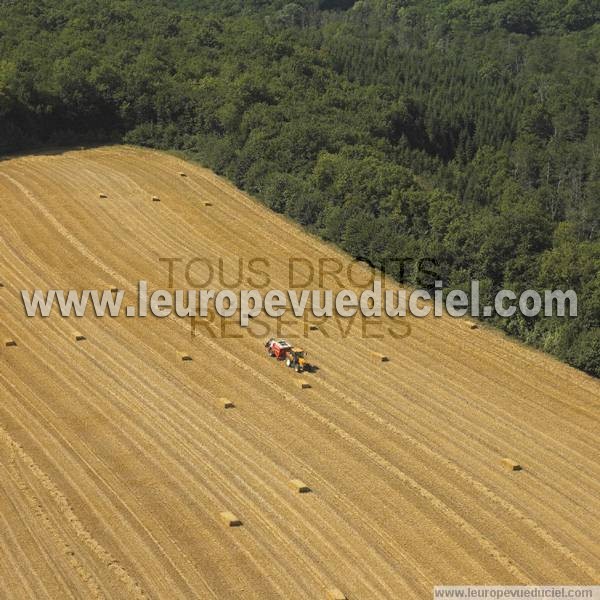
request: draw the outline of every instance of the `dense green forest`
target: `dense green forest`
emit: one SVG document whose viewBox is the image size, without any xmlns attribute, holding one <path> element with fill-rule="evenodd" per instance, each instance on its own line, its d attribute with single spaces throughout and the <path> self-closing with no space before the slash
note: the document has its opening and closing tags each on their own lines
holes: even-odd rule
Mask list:
<svg viewBox="0 0 600 600">
<path fill-rule="evenodd" d="M 0 152 L 8 153 L 37 146 L 118 141 L 181 151 L 226 175 L 276 211 L 287 214 L 311 230 L 377 266 L 392 258 L 433 258 L 446 286 L 465 287 L 471 278 L 479 278 L 487 296 L 502 288 L 574 288 L 580 297 L 578 319 L 514 318 L 495 322 L 510 333 L 590 373 L 600 377 L 600 2 L 594 0 L 301 0 L 293 3 L 263 0 L 0 0 Z"/>
</svg>

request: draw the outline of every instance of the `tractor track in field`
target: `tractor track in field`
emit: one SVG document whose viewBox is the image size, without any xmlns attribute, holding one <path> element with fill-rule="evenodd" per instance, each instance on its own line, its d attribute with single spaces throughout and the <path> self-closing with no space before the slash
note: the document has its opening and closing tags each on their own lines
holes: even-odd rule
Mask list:
<svg viewBox="0 0 600 600">
<path fill-rule="evenodd" d="M 73 242 L 73 238 L 69 238 L 71 239 L 69 240 Z M 280 393 L 285 393 L 283 391 Z"/>
<path fill-rule="evenodd" d="M 388 470 L 422 497 L 429 501 L 431 505 L 444 514 L 447 519 L 466 532 L 487 552 L 522 583 L 529 582 L 528 578 L 499 550 L 492 544 L 474 527 L 464 520 L 461 516 L 415 480 L 374 452 L 333 423 L 328 421 L 318 412 L 308 408 L 295 397 L 282 389 L 278 389 L 280 396 L 291 402 L 318 421 L 325 424 L 334 432 L 342 438 L 354 445 L 381 467 Z M 273 386 L 268 379 L 231 354 L 224 351 L 213 342 L 205 342 L 210 344 L 212 349 L 222 354 L 226 361 L 232 362 L 240 368 L 248 371 L 255 377 L 261 379 L 264 384 Z M 81 246 L 80 242 L 65 233 L 63 228 L 58 226 L 55 220 L 50 220 L 70 242 L 81 250 L 82 254 L 88 254 Z M 23 190 L 31 201 L 39 205 L 35 198 L 30 192 Z M 100 265 L 96 259 L 96 264 Z"/>
</svg>

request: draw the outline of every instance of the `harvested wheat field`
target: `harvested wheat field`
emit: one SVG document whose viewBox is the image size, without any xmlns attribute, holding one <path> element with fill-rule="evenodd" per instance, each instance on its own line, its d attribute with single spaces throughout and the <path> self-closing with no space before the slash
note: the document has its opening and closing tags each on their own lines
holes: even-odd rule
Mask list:
<svg viewBox="0 0 600 600">
<path fill-rule="evenodd" d="M 20 298 L 20 289 L 123 289 L 132 304 L 138 280 L 148 280 L 151 289 L 186 288 L 185 265 L 198 256 L 223 265 L 230 288 L 237 288 L 238 259 L 268 258 L 269 288 L 288 289 L 288 258 L 304 257 L 317 267 L 320 257 L 348 258 L 269 211 L 209 171 L 169 155 L 122 146 L 15 158 L 0 162 L 0 312 L 0 474 L 0 598 L 118 598 L 319 599 L 336 589 L 350 599 L 428 599 L 435 584 L 590 584 L 600 582 L 600 383 L 483 327 L 472 329 L 460 319 L 409 318 L 390 335 L 387 322 L 365 326 L 358 320 L 309 325 L 301 343 L 318 370 L 299 375 L 265 354 L 264 342 L 273 319 L 252 320 L 253 335 L 230 322 L 223 323 L 195 326 L 183 318 L 26 318 Z M 280 336 L 301 335 L 305 327 L 287 317 Z M 164 258 L 178 258 L 171 283 Z M 189 274 L 199 280 L 203 266 L 196 261 Z"/>
</svg>

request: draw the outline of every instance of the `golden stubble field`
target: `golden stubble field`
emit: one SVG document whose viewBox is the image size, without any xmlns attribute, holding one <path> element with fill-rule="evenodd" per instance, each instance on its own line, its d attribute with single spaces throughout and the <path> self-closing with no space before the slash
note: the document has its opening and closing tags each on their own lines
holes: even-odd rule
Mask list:
<svg viewBox="0 0 600 600">
<path fill-rule="evenodd" d="M 289 257 L 303 257 L 316 266 L 321 258 L 349 259 L 268 210 L 213 173 L 169 155 L 122 146 L 9 159 L 0 164 L 0 598 L 118 598 L 319 599 L 336 587 L 352 599 L 426 599 L 435 584 L 600 583 L 600 383 L 487 329 L 471 330 L 461 319 L 407 319 L 408 327 L 392 336 L 387 326 L 329 323 L 300 341 L 319 370 L 301 376 L 266 356 L 258 322 L 253 336 L 235 326 L 201 325 L 192 337 L 189 320 L 173 318 L 26 318 L 19 292 L 23 289 L 94 289 L 119 286 L 132 301 L 137 280 L 148 280 L 152 289 L 168 287 L 165 258 L 176 258 L 173 286 L 186 288 L 184 264 L 200 256 L 235 276 L 239 259 L 267 258 L 270 287 L 287 289 Z M 228 527 L 219 514 L 229 510 L 243 522 L 242 527 Z M 510 473 L 500 465 L 505 456 L 520 462 L 524 470 Z M 282 335 L 302 333 L 302 324 L 282 324 Z M 300 495 L 288 481 L 303 480 L 312 490 Z M 372 359 L 373 351 L 390 357 L 387 363 Z M 233 401 L 236 408 L 224 409 L 222 397 Z M 193 360 L 183 362 L 177 352 L 189 353 Z M 300 378 L 312 387 L 301 390 Z"/>
</svg>

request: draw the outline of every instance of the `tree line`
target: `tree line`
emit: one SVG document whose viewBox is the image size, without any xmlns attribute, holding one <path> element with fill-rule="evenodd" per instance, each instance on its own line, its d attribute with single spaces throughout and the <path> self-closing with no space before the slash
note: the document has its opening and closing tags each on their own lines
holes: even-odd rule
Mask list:
<svg viewBox="0 0 600 600">
<path fill-rule="evenodd" d="M 470 278 L 481 280 L 485 302 L 500 289 L 573 288 L 579 295 L 578 319 L 520 318 L 494 320 L 503 330 L 596 376 L 600 376 L 600 11 L 595 0 L 357 0 L 303 0 L 293 3 L 262 0 L 180 0 L 136 2 L 132 0 L 4 1 L 0 18 L 0 153 L 41 146 L 121 141 L 165 149 L 176 149 L 224 174 L 273 209 L 290 216 L 315 233 L 379 267 L 393 258 L 433 259 L 447 287 L 468 289 Z M 430 284 L 404 275 L 409 283 Z"/>
</svg>

